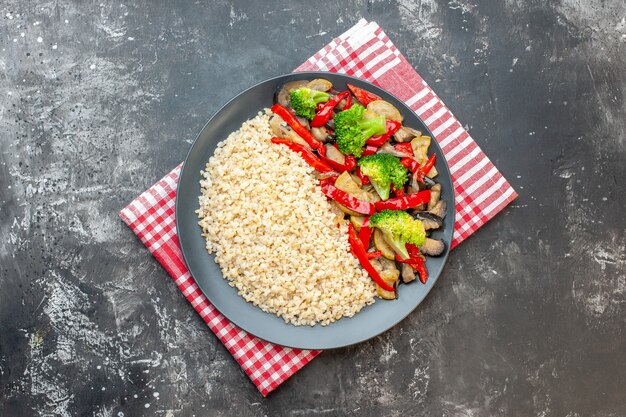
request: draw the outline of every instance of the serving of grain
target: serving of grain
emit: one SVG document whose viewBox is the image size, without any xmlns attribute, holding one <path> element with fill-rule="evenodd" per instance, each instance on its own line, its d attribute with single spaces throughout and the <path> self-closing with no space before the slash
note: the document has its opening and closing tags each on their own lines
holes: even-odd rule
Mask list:
<svg viewBox="0 0 626 417">
<path fill-rule="evenodd" d="M 268 110 L 241 125 L 240 129 L 219 144 L 202 173 L 200 207 L 197 213 L 209 253 L 214 253 L 223 275 L 245 300 L 254 304 L 264 311 L 273 313 L 295 325 L 326 325 L 343 317 L 351 317 L 367 305 L 373 303 L 376 293 L 373 282 L 349 251 L 346 226 L 337 227 L 336 219 L 313 174 L 314 170 L 296 153 L 281 145 L 272 144 Z"/>
</svg>

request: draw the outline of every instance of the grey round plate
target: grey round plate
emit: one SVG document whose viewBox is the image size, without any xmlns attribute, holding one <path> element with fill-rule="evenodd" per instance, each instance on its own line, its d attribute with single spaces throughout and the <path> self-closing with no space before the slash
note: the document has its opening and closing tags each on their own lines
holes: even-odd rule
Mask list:
<svg viewBox="0 0 626 417">
<path fill-rule="evenodd" d="M 365 341 L 382 333 L 399 322 L 415 309 L 432 289 L 441 273 L 448 256 L 452 238 L 455 213 L 453 187 L 447 163 L 437 142 L 433 140 L 429 151 L 437 154 L 438 181 L 442 186 L 442 198 L 446 201 L 448 208 L 443 228 L 433 234 L 435 238 L 443 239 L 446 244 L 446 250 L 439 258 L 427 257 L 427 266 L 430 276 L 425 286 L 418 281 L 399 287 L 398 300 L 388 301 L 380 299 L 351 318 L 343 318 L 327 326 L 296 326 L 286 323 L 280 318 L 244 301 L 223 277 L 213 255 L 208 255 L 195 211 L 199 208 L 200 175 L 217 144 L 264 108 L 272 106 L 275 91 L 283 84 L 290 81 L 304 79 L 325 78 L 332 82 L 337 90 L 344 90 L 346 82 L 373 92 L 396 106 L 404 116 L 404 124 L 417 129 L 432 137 L 430 131 L 413 111 L 401 101 L 381 88 L 362 80 L 341 74 L 321 72 L 301 72 L 276 77 L 262 82 L 242 92 L 227 103 L 208 121 L 194 142 L 183 165 L 179 180 L 176 203 L 176 219 L 178 236 L 184 258 L 193 277 L 202 291 L 210 301 L 222 314 L 239 327 L 264 340 L 284 346 L 307 349 L 326 349 L 343 347 Z"/>
</svg>

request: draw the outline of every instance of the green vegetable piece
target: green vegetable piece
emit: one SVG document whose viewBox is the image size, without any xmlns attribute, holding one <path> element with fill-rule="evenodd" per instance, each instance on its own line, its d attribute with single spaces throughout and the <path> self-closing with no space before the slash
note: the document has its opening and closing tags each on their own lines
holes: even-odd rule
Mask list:
<svg viewBox="0 0 626 417">
<path fill-rule="evenodd" d="M 407 259 L 410 257 L 406 248 L 406 244 L 410 243 L 419 246 L 424 244 L 426 237 L 426 233 L 422 222 L 413 218 L 410 214 L 401 210 L 384 210 L 369 217 L 369 223 L 370 227 L 375 227 L 381 230 L 387 241 L 402 259 Z"/>
<path fill-rule="evenodd" d="M 326 92 L 317 91 L 302 86 L 301 88 L 295 89 L 290 92 L 290 97 L 291 107 L 295 110 L 298 115 L 311 120 L 315 117 L 317 103 L 326 102 L 330 99 L 330 94 Z"/>
<path fill-rule="evenodd" d="M 349 154 L 360 157 L 366 142 L 371 136 L 386 134 L 385 118 L 381 116 L 368 119 L 364 119 L 365 109 L 362 105 L 355 104 L 347 110 L 339 112 L 334 118 L 336 138 L 337 143 L 341 152 L 347 155 Z"/>
<path fill-rule="evenodd" d="M 408 173 L 406 168 L 400 163 L 400 159 L 393 155 L 389 154 L 376 154 L 362 157 L 358 163 L 362 173 L 368 177 L 382 200 L 388 200 L 392 183 L 395 188 L 401 188 L 408 179 Z"/>
</svg>

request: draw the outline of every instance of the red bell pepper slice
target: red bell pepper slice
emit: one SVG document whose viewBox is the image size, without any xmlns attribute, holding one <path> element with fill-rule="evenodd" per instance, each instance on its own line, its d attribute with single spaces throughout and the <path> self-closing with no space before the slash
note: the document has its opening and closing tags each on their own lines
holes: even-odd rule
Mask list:
<svg viewBox="0 0 626 417">
<path fill-rule="evenodd" d="M 291 141 L 291 140 L 274 137 L 270 141 L 275 144 L 281 144 L 285 145 L 290 149 L 295 152 L 299 153 L 304 160 L 311 166 L 318 171 L 324 173 L 334 172 L 333 168 L 332 168 L 321 160 L 309 149 L 303 145 Z"/>
<path fill-rule="evenodd" d="M 382 135 L 370 137 L 365 144 L 377 147 L 384 145 L 390 138 L 402 125 L 401 123 L 393 120 L 386 120 L 386 132 Z"/>
<path fill-rule="evenodd" d="M 330 179 L 320 180 L 320 185 L 323 193 L 329 198 L 351 210 L 368 216 L 375 213 L 375 207 L 372 203 L 357 199 L 357 198 L 335 187 Z"/>
<path fill-rule="evenodd" d="M 351 155 L 344 155 L 345 162 L 342 164 L 329 158 L 324 155 L 320 155 L 320 159 L 335 170 L 339 172 L 352 171 L 356 167 L 357 163 L 356 158 Z M 332 145 L 338 149 L 337 143 Z"/>
<path fill-rule="evenodd" d="M 416 180 L 422 183 L 424 182 L 424 178 L 430 171 L 434 165 L 436 161 L 436 154 L 432 154 L 424 165 L 422 166 L 413 159 L 407 157 L 401 158 L 400 163 L 416 175 Z"/>
<path fill-rule="evenodd" d="M 359 231 L 359 232 L 358 236 L 362 243 L 364 248 L 367 250 L 369 248 L 370 244 L 371 236 L 373 231 L 369 226 L 369 217 L 366 217 L 363 222 Z"/>
<path fill-rule="evenodd" d="M 405 192 L 403 187 L 397 188 L 394 187 L 392 190 L 393 193 L 396 198 L 401 198 L 405 196 Z"/>
<path fill-rule="evenodd" d="M 378 201 L 374 204 L 377 211 L 388 210 L 405 210 L 419 206 L 419 205 L 427 203 L 430 199 L 430 190 L 424 190 L 417 193 L 398 198 L 394 198 L 383 201 Z"/>
<path fill-rule="evenodd" d="M 384 281 L 378 272 L 373 266 L 368 258 L 367 252 L 358 238 L 353 225 L 349 222 L 348 227 L 348 238 L 352 253 L 359 261 L 361 265 L 371 277 L 380 287 L 386 291 L 390 291 L 395 292 L 395 289 Z"/>
<path fill-rule="evenodd" d="M 368 259 L 372 259 L 377 258 L 382 256 L 382 252 L 380 251 L 376 251 L 372 252 L 366 252 Z"/>
<path fill-rule="evenodd" d="M 325 155 L 326 150 L 323 143 L 316 139 L 309 130 L 305 127 L 284 107 L 279 104 L 272 105 L 271 111 L 279 116 L 301 137 L 305 140 L 310 147 L 318 151 L 319 155 Z"/>
<path fill-rule="evenodd" d="M 373 146 L 368 145 L 364 147 L 362 154 L 362 156 L 366 156 L 375 154 L 377 152 L 378 148 L 379 147 Z"/>
<path fill-rule="evenodd" d="M 413 173 L 414 173 L 419 169 L 420 165 L 412 158 L 406 157 L 400 159 L 400 163 L 406 168 Z"/>
<path fill-rule="evenodd" d="M 352 107 L 353 103 L 352 102 L 352 94 L 348 94 L 348 95 L 346 98 L 346 102 L 343 108 L 343 110 L 347 110 Z"/>
<path fill-rule="evenodd" d="M 356 174 L 361 181 L 362 184 L 365 185 L 370 184 L 371 182 L 369 178 L 361 172 L 360 167 L 357 167 L 356 172 Z M 364 152 L 363 156 L 367 156 Z"/>
<path fill-rule="evenodd" d="M 407 142 L 405 143 L 398 143 L 393 147 L 398 151 L 404 153 L 411 154 L 409 155 L 414 155 L 414 151 L 412 146 L 411 143 Z"/>
<path fill-rule="evenodd" d="M 350 96 L 350 91 L 345 91 L 335 96 L 325 103 L 323 104 L 322 109 L 318 111 L 313 119 L 310 124 L 313 127 L 321 127 L 325 125 L 330 119 L 332 115 L 334 109 L 341 101 Z"/>
<path fill-rule="evenodd" d="M 349 89 L 352 93 L 359 101 L 362 105 L 366 107 L 371 101 L 380 100 L 382 98 L 372 93 L 362 89 L 350 84 L 346 84 Z"/>
<path fill-rule="evenodd" d="M 406 244 L 406 247 L 409 254 L 409 259 L 405 260 L 396 255 L 396 260 L 402 263 L 406 263 L 418 272 L 419 278 L 424 285 L 427 281 L 428 277 L 428 272 L 425 264 L 425 260 L 423 256 L 415 245 L 411 244 Z"/>
<path fill-rule="evenodd" d="M 436 161 L 436 154 L 433 153 L 429 158 L 425 164 L 421 167 L 419 171 L 422 176 L 426 176 L 428 173 L 433 167 Z"/>
</svg>

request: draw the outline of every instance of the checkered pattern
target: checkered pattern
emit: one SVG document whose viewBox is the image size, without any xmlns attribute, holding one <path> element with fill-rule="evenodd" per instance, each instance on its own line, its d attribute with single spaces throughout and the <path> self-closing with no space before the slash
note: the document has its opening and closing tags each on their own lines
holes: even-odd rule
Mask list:
<svg viewBox="0 0 626 417">
<path fill-rule="evenodd" d="M 516 197 L 515 192 L 448 109 L 399 52 L 376 23 L 361 20 L 358 24 L 334 40 L 299 67 L 296 71 L 319 70 L 342 72 L 369 80 L 390 91 L 410 105 L 429 127 L 442 148 L 450 166 L 455 188 L 457 214 L 453 242 L 454 247 L 475 231 Z M 201 292 L 185 266 L 176 233 L 174 208 L 177 184 L 180 170 L 180 165 L 141 195 L 120 212 L 120 216 L 131 228 L 172 277 L 183 294 L 233 356 L 260 391 L 265 396 L 316 356 L 320 352 L 293 349 L 271 344 L 254 337 L 233 325 L 212 306 Z"/>
</svg>

